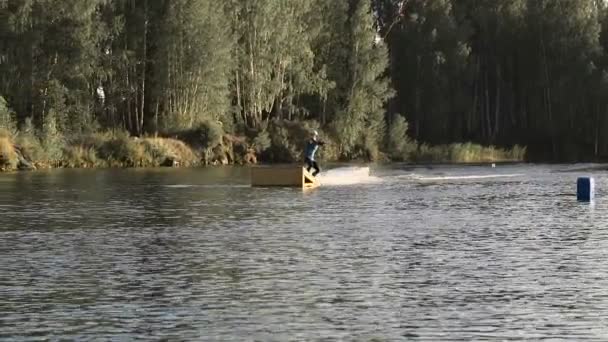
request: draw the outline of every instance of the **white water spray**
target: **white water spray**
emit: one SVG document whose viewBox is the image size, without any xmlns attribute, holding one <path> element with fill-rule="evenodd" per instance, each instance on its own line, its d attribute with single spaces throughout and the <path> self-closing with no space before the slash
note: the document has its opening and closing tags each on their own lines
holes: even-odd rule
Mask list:
<svg viewBox="0 0 608 342">
<path fill-rule="evenodd" d="M 322 185 L 345 185 L 368 184 L 381 182 L 380 177 L 371 176 L 369 167 L 343 167 L 339 168 L 333 169 L 321 173 L 318 177 L 318 179 Z"/>
</svg>

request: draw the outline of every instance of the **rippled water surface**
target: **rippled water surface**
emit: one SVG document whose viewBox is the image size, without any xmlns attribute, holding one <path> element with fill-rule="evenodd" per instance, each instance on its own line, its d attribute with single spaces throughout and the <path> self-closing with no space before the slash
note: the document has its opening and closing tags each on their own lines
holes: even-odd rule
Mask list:
<svg viewBox="0 0 608 342">
<path fill-rule="evenodd" d="M 324 187 L 310 191 L 250 188 L 246 168 L 219 168 L 184 170 L 123 170 L 38 172 L 0 175 L 0 340 L 245 340 L 266 341 L 305 340 L 537 340 L 541 339 L 582 340 L 608 340 L 608 196 L 608 173 L 601 171 L 560 172 L 573 166 L 442 167 L 426 168 L 372 168 L 373 181 L 354 184 L 326 180 Z M 595 204 L 578 204 L 574 195 L 577 176 L 594 175 L 598 191 Z M 350 170 L 334 170 L 334 178 L 347 179 Z"/>
</svg>

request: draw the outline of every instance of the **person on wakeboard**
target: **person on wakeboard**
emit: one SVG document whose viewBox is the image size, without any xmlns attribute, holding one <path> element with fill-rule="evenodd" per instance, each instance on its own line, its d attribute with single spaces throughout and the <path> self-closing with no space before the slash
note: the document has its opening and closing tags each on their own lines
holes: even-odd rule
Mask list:
<svg viewBox="0 0 608 342">
<path fill-rule="evenodd" d="M 309 173 L 312 167 L 315 171 L 311 175 L 316 176 L 320 171 L 319 165 L 315 160 L 315 154 L 320 146 L 323 146 L 325 143 L 319 140 L 318 132 L 314 131 L 311 138 L 307 143 L 305 151 L 305 161 L 307 165 L 307 170 Z"/>
</svg>

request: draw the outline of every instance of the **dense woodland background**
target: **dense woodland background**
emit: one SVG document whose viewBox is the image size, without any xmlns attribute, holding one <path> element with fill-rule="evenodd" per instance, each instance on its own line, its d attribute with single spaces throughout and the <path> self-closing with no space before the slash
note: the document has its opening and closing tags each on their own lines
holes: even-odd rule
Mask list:
<svg viewBox="0 0 608 342">
<path fill-rule="evenodd" d="M 222 135 L 244 136 L 248 147 L 270 160 L 282 160 L 311 129 L 320 129 L 331 144 L 324 152 L 336 159 L 377 159 L 384 155 L 399 161 L 430 146 L 469 142 L 510 148 L 516 145 L 527 146 L 530 160 L 561 161 L 601 159 L 608 156 L 608 50 L 608 9 L 602 0 L 125 0 L 0 0 L 0 125 L 17 135 L 37 136 L 46 149 L 95 132 L 124 130 L 133 136 L 174 135 L 193 129 L 220 142 Z"/>
</svg>

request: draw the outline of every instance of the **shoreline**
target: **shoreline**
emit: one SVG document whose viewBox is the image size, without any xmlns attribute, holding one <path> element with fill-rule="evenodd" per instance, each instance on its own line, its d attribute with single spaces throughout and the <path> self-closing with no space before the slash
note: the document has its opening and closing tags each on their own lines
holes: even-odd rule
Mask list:
<svg viewBox="0 0 608 342">
<path fill-rule="evenodd" d="M 65 170 L 159 170 L 184 169 L 201 169 L 227 167 L 232 167 L 247 168 L 259 166 L 273 166 L 296 165 L 300 164 L 305 168 L 305 162 L 294 162 L 290 163 L 280 162 L 263 162 L 255 164 L 209 164 L 165 166 L 102 166 L 80 167 L 50 166 L 37 167 L 26 169 L 0 170 L 0 174 L 20 173 Z M 542 164 L 552 165 L 576 165 L 578 164 L 540 163 L 535 163 L 522 161 L 496 162 L 472 162 L 468 163 L 460 162 L 438 162 L 424 163 L 398 162 L 394 161 L 384 162 L 374 162 L 354 161 L 334 162 L 322 162 L 322 171 L 333 169 L 339 167 L 360 167 L 373 165 L 383 167 L 405 169 L 425 168 L 430 169 L 442 167 L 490 167 L 494 163 L 496 167 L 503 166 Z M 605 166 L 587 167 L 579 169 L 569 170 L 559 170 L 555 172 L 568 172 L 602 170 L 608 170 L 608 163 Z"/>
<path fill-rule="evenodd" d="M 335 162 L 322 162 L 322 172 L 341 167 L 354 167 L 375 166 L 383 168 L 396 169 L 403 170 L 425 168 L 430 170 L 446 167 L 481 167 L 494 168 L 498 169 L 502 166 L 533 165 L 572 166 L 570 169 L 566 168 L 553 170 L 552 172 L 559 173 L 592 172 L 608 171 L 608 163 L 586 162 L 578 162 L 574 163 L 511 161 L 477 162 L 448 162 L 444 161 L 430 162 L 401 162 L 397 161 L 379 162 L 368 162 L 360 160 L 352 160 L 354 161 Z M 164 166 L 118 166 L 114 165 L 83 167 L 46 166 L 24 169 L 0 170 L 0 174 L 11 174 L 44 172 L 68 170 L 141 170 L 202 169 L 226 167 L 249 168 L 259 166 L 270 166 L 293 165 L 301 164 L 304 168 L 304 162 L 262 162 L 254 164 L 239 164 L 235 163 L 227 164 L 203 164 Z M 491 167 L 493 163 L 495 167 Z"/>
<path fill-rule="evenodd" d="M 260 148 L 245 137 L 231 134 L 216 135 L 212 140 L 207 134 L 196 131 L 179 134 L 134 137 L 125 132 L 113 132 L 109 131 L 77 136 L 72 138 L 41 139 L 34 135 L 21 134 L 15 135 L 5 134 L 0 137 L 0 171 L 26 171 L 52 169 L 164 168 L 218 166 L 225 165 L 267 165 L 304 163 L 300 158 L 303 152 L 299 150 L 298 141 L 304 140 L 297 136 L 291 140 L 281 143 L 268 143 L 265 148 Z M 517 146 L 507 149 L 470 143 L 454 143 L 447 145 L 430 146 L 423 144 L 419 145 L 400 155 L 393 155 L 383 152 L 378 153 L 372 158 L 358 158 L 350 160 L 340 160 L 336 145 L 320 151 L 319 159 L 323 165 L 340 164 L 358 164 L 401 165 L 409 167 L 430 167 L 440 165 L 499 165 L 525 163 L 526 148 Z"/>
</svg>

